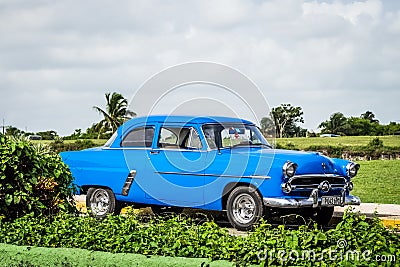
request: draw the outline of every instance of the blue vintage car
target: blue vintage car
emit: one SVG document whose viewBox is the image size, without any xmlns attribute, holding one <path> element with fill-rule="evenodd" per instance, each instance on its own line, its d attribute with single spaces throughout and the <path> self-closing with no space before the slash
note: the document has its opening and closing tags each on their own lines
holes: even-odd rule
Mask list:
<svg viewBox="0 0 400 267">
<path fill-rule="evenodd" d="M 332 217 L 334 206 L 353 205 L 360 205 L 360 198 L 349 194 L 353 187 L 351 179 L 357 174 L 359 167 L 356 163 L 341 159 L 332 159 L 315 152 L 304 152 L 274 149 L 269 144 L 255 124 L 243 119 L 223 117 L 150 116 L 131 119 L 121 126 L 104 146 L 78 151 L 61 153 L 62 159 L 69 167 L 79 188 L 79 194 L 86 194 L 86 202 L 93 215 L 100 218 L 112 213 L 118 213 L 124 205 L 149 206 L 157 213 L 167 209 L 177 211 L 187 207 L 211 210 L 225 211 L 230 222 L 236 229 L 247 230 L 262 217 L 275 212 L 294 211 L 312 216 L 318 223 L 327 224 Z"/>
</svg>

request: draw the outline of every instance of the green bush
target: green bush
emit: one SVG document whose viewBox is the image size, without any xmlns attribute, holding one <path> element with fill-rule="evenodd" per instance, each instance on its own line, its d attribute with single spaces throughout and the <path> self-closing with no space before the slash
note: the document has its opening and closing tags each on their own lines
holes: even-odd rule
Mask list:
<svg viewBox="0 0 400 267">
<path fill-rule="evenodd" d="M 55 214 L 61 210 L 68 211 L 73 211 L 75 207 L 72 197 L 75 189 L 72 183 L 72 176 L 68 168 L 57 154 L 53 153 L 43 145 L 35 146 L 27 140 L 22 139 L 18 140 L 9 138 L 5 136 L 0 136 L 0 216 L 7 220 L 11 220 L 29 213 L 37 215 L 42 214 Z"/>
<path fill-rule="evenodd" d="M 383 141 L 381 140 L 377 137 L 373 139 L 369 142 L 368 147 L 370 147 L 374 149 L 378 149 L 383 148 Z"/>
<path fill-rule="evenodd" d="M 0 222 L 0 243 L 31 246 L 77 248 L 118 253 L 137 253 L 145 255 L 157 255 L 179 257 L 206 258 L 214 260 L 227 260 L 241 265 L 254 264 L 297 266 L 365 266 L 375 262 L 365 259 L 329 258 L 329 251 L 334 251 L 335 255 L 345 255 L 346 251 L 357 251 L 361 253 L 368 251 L 369 259 L 374 259 L 374 255 L 394 255 L 398 260 L 400 256 L 400 237 L 395 231 L 385 228 L 378 218 L 370 220 L 363 216 L 351 213 L 346 213 L 342 221 L 335 229 L 327 230 L 321 230 L 315 225 L 305 225 L 293 230 L 287 229 L 282 225 L 274 227 L 263 221 L 251 232 L 246 236 L 231 236 L 226 229 L 220 227 L 210 220 L 200 224 L 194 220 L 180 216 L 167 219 L 155 218 L 142 222 L 142 218 L 129 213 L 126 217 L 118 216 L 110 216 L 102 220 L 97 220 L 91 217 L 66 214 L 60 214 L 51 218 L 43 216 L 36 217 L 29 215 L 11 222 Z M 303 251 L 315 251 L 315 260 L 303 259 L 298 257 L 288 258 L 289 253 L 301 255 Z M 278 251 L 285 251 L 283 261 L 279 256 Z M 343 246 L 337 247 L 340 240 L 347 243 Z M 264 253 L 268 254 L 264 260 Z"/>
<path fill-rule="evenodd" d="M 63 142 L 63 140 L 56 140 L 50 144 L 51 149 L 57 153 L 65 151 L 73 151 L 85 149 L 95 147 L 99 145 L 95 143 L 91 140 L 83 139 L 81 140 L 77 140 L 74 142 Z"/>
</svg>

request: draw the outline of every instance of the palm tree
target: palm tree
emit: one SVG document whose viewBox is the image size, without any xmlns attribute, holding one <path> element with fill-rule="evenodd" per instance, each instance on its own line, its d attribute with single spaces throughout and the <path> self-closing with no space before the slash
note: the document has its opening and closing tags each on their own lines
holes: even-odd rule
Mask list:
<svg viewBox="0 0 400 267">
<path fill-rule="evenodd" d="M 370 111 L 366 111 L 365 113 L 361 114 L 360 118 L 369 120 L 372 123 L 378 122 L 380 121 L 375 118 L 375 114 L 374 113 Z"/>
<path fill-rule="evenodd" d="M 98 123 L 96 127 L 99 132 L 99 137 L 101 133 L 115 132 L 120 125 L 121 125 L 127 120 L 137 115 L 136 113 L 127 109 L 128 107 L 128 101 L 119 93 L 114 92 L 105 94 L 106 102 L 106 111 L 101 108 L 96 106 L 92 107 L 101 114 L 105 118 Z"/>
<path fill-rule="evenodd" d="M 346 129 L 347 123 L 347 119 L 342 113 L 338 112 L 336 112 L 330 116 L 330 119 L 322 123 L 317 127 L 322 128 L 322 133 L 323 133 L 344 134 Z"/>
</svg>

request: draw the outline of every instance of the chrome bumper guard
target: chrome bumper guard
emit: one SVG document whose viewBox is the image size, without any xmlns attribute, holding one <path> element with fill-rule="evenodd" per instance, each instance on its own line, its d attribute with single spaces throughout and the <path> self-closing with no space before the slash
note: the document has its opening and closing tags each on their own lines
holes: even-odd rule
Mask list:
<svg viewBox="0 0 400 267">
<path fill-rule="evenodd" d="M 314 189 L 310 195 L 308 199 L 273 198 L 263 198 L 263 202 L 265 206 L 271 207 L 282 208 L 290 208 L 311 207 L 315 208 L 317 207 L 321 207 L 322 199 L 318 194 L 318 189 Z M 342 192 L 342 206 L 349 205 L 360 205 L 361 202 L 359 197 L 350 195 L 346 196 L 344 189 Z"/>
</svg>

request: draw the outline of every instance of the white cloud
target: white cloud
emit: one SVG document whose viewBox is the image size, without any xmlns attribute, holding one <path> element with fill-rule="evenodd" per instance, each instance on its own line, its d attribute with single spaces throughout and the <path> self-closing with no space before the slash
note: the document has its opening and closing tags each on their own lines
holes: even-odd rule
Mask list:
<svg viewBox="0 0 400 267">
<path fill-rule="evenodd" d="M 365 1 L 357 1 L 350 3 L 344 3 L 340 1 L 336 1 L 332 3 L 320 3 L 316 1 L 311 2 L 307 2 L 303 4 L 303 12 L 305 16 L 310 15 L 318 14 L 322 14 L 326 16 L 339 16 L 346 20 L 350 21 L 353 25 L 357 25 L 359 23 L 360 17 L 364 16 L 372 19 L 376 23 L 378 23 L 380 19 L 382 10 L 382 5 L 381 1 L 377 0 L 369 0 Z"/>
<path fill-rule="evenodd" d="M 342 110 L 349 115 L 359 115 L 367 109 L 373 110 L 383 123 L 400 119 L 398 106 L 400 79 L 400 7 L 395 2 L 374 0 L 358 1 L 305 1 L 301 0 L 243 1 L 160 1 L 21 1 L 0 2 L 0 59 L 0 91 L 4 97 L 0 98 L 0 115 L 13 125 L 38 131 L 53 128 L 64 134 L 72 133 L 75 128 L 85 128 L 100 118 L 92 109 L 92 105 L 102 105 L 106 91 L 119 91 L 129 99 L 143 81 L 163 68 L 180 63 L 195 60 L 220 62 L 241 70 L 258 84 L 273 106 L 288 102 L 303 106 L 305 111 L 306 127 L 313 128 L 335 111 Z"/>
</svg>

